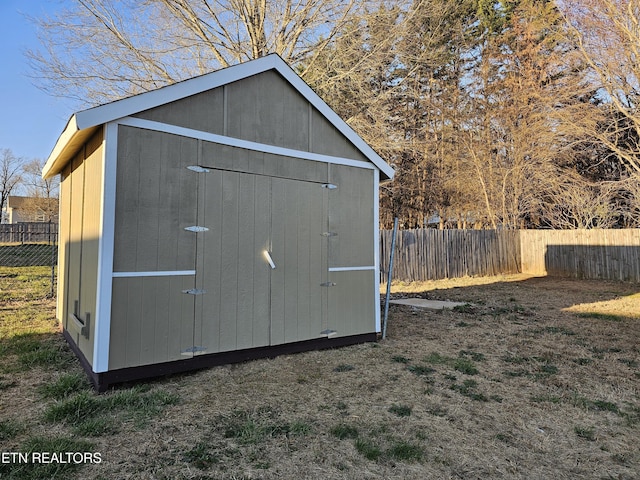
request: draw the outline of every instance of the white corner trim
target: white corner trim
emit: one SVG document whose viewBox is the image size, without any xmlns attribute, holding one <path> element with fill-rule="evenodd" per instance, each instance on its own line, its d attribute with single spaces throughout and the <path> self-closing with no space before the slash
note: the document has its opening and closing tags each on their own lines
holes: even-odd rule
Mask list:
<svg viewBox="0 0 640 480">
<path fill-rule="evenodd" d="M 152 277 L 181 276 L 196 276 L 196 270 L 179 270 L 177 271 L 148 271 L 126 272 L 113 272 L 112 277 L 115 278 L 129 278 Z"/>
<path fill-rule="evenodd" d="M 380 284 L 380 230 L 379 207 L 379 190 L 380 178 L 379 171 L 374 172 L 374 183 L 373 187 L 374 191 L 374 229 L 373 233 L 374 237 L 374 257 L 375 273 L 374 277 L 375 289 L 374 295 L 375 303 L 374 307 L 376 328 L 377 333 L 381 333 L 381 315 L 379 306 Z"/>
<path fill-rule="evenodd" d="M 326 163 L 336 164 L 361 168 L 376 170 L 376 166 L 372 163 L 327 155 L 320 154 L 275 146 L 211 133 L 149 120 L 131 117 L 126 117 L 116 121 L 121 125 L 166 133 L 244 149 L 265 153 Z"/>
<path fill-rule="evenodd" d="M 100 210 L 100 230 L 98 245 L 98 269 L 95 325 L 94 332 L 93 371 L 99 373 L 107 371 L 109 363 L 110 330 L 111 320 L 112 282 L 115 228 L 116 192 L 117 144 L 118 125 L 114 123 L 109 123 L 104 127 L 102 169 L 103 189 Z"/>
</svg>

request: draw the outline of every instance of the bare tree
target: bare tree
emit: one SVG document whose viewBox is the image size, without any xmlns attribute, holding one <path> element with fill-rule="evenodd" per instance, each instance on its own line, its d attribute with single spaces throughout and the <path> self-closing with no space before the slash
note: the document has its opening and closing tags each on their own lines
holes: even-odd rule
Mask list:
<svg viewBox="0 0 640 480">
<path fill-rule="evenodd" d="M 593 131 L 592 135 L 618 156 L 630 171 L 640 174 L 640 65 L 640 2 L 636 0 L 564 0 L 562 4 L 566 22 L 569 26 L 580 51 L 592 70 L 592 81 L 601 88 L 600 100 L 612 110 L 608 117 L 616 120 L 609 123 L 608 128 L 601 128 Z"/>
<path fill-rule="evenodd" d="M 352 0 L 74 0 L 69 8 L 59 11 L 54 17 L 34 19 L 38 26 L 42 49 L 28 52 L 36 82 L 46 91 L 57 96 L 71 97 L 84 103 L 97 104 L 145 91 L 270 53 L 277 53 L 292 65 L 299 65 L 304 59 L 307 69 L 342 29 L 353 13 L 367 3 Z"/>
<path fill-rule="evenodd" d="M 5 221 L 4 212 L 9 197 L 20 183 L 22 180 L 22 165 L 23 159 L 15 156 L 10 149 L 5 148 L 0 150 L 0 218 L 2 224 Z"/>
<path fill-rule="evenodd" d="M 22 184 L 28 198 L 22 207 L 25 212 L 35 220 L 51 222 L 56 220 L 58 212 L 59 177 L 55 176 L 47 179 L 43 179 L 41 173 L 46 161 L 38 159 L 34 159 L 23 165 Z"/>
<path fill-rule="evenodd" d="M 554 228 L 565 229 L 613 228 L 619 220 L 620 212 L 617 208 L 614 199 L 619 186 L 614 182 L 589 182 L 577 174 L 565 172 L 558 172 L 556 177 L 547 186 L 541 194 L 544 201 L 541 206 L 541 213 L 546 224 Z"/>
</svg>

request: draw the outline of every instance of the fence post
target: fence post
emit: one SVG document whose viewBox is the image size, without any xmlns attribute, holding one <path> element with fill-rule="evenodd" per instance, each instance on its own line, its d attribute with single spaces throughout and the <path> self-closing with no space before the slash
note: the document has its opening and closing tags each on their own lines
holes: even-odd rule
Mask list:
<svg viewBox="0 0 640 480">
<path fill-rule="evenodd" d="M 56 259 L 55 257 L 57 240 L 57 234 L 52 235 L 51 230 L 51 226 L 52 224 L 50 219 L 48 225 L 48 232 L 49 240 L 51 247 L 51 281 L 50 294 L 52 298 L 54 295 L 55 271 Z"/>
<path fill-rule="evenodd" d="M 386 339 L 386 334 L 388 314 L 390 295 L 393 267 L 393 263 L 395 246 L 395 242 L 397 233 L 398 225 L 398 219 L 397 216 L 394 220 L 394 225 L 391 245 L 389 266 L 388 273 L 385 307 L 383 323 L 382 334 L 382 339 Z"/>
</svg>

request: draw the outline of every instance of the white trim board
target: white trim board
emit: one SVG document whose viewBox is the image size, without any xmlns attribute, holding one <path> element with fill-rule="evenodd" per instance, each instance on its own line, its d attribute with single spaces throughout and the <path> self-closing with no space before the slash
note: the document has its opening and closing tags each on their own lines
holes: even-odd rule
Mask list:
<svg viewBox="0 0 640 480">
<path fill-rule="evenodd" d="M 376 166 L 371 163 L 310 152 L 297 150 L 235 138 L 174 125 L 153 121 L 131 117 L 126 117 L 117 121 L 118 124 L 126 126 L 166 133 L 206 141 L 213 143 L 259 152 L 301 159 L 342 165 L 375 170 Z"/>
<path fill-rule="evenodd" d="M 375 316 L 376 332 L 380 333 L 382 331 L 381 324 L 381 312 L 379 306 L 380 282 L 380 232 L 379 203 L 380 181 L 380 171 L 376 170 L 374 173 L 373 192 L 374 196 L 373 234 L 374 244 L 374 263 L 375 267 L 374 284 L 374 308 Z"/>
<path fill-rule="evenodd" d="M 328 271 L 331 272 L 338 272 L 359 271 L 369 271 L 376 270 L 376 266 L 356 266 L 354 267 L 329 267 Z"/>
<path fill-rule="evenodd" d="M 109 357 L 111 316 L 113 259 L 114 255 L 115 229 L 116 191 L 117 147 L 118 126 L 114 123 L 110 123 L 105 126 L 103 141 L 102 170 L 102 195 L 100 209 L 100 231 L 98 249 L 98 264 L 95 329 L 93 359 L 92 370 L 97 373 L 108 371 Z"/>
<path fill-rule="evenodd" d="M 196 276 L 196 270 L 180 270 L 178 271 L 147 271 L 125 272 L 113 272 L 113 278 L 128 278 L 151 277 L 181 276 Z"/>
</svg>

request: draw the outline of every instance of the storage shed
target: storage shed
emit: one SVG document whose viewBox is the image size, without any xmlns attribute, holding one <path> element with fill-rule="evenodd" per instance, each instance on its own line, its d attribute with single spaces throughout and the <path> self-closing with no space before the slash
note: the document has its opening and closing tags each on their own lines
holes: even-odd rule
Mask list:
<svg viewBox="0 0 640 480">
<path fill-rule="evenodd" d="M 279 56 L 272 55 L 73 114 L 44 166 L 43 177 L 61 174 L 59 262 L 57 314 L 65 336 L 98 390 L 105 390 L 110 384 L 249 359 L 376 340 L 380 327 L 379 291 L 378 182 L 393 178 L 393 170 L 295 74 Z"/>
</svg>

